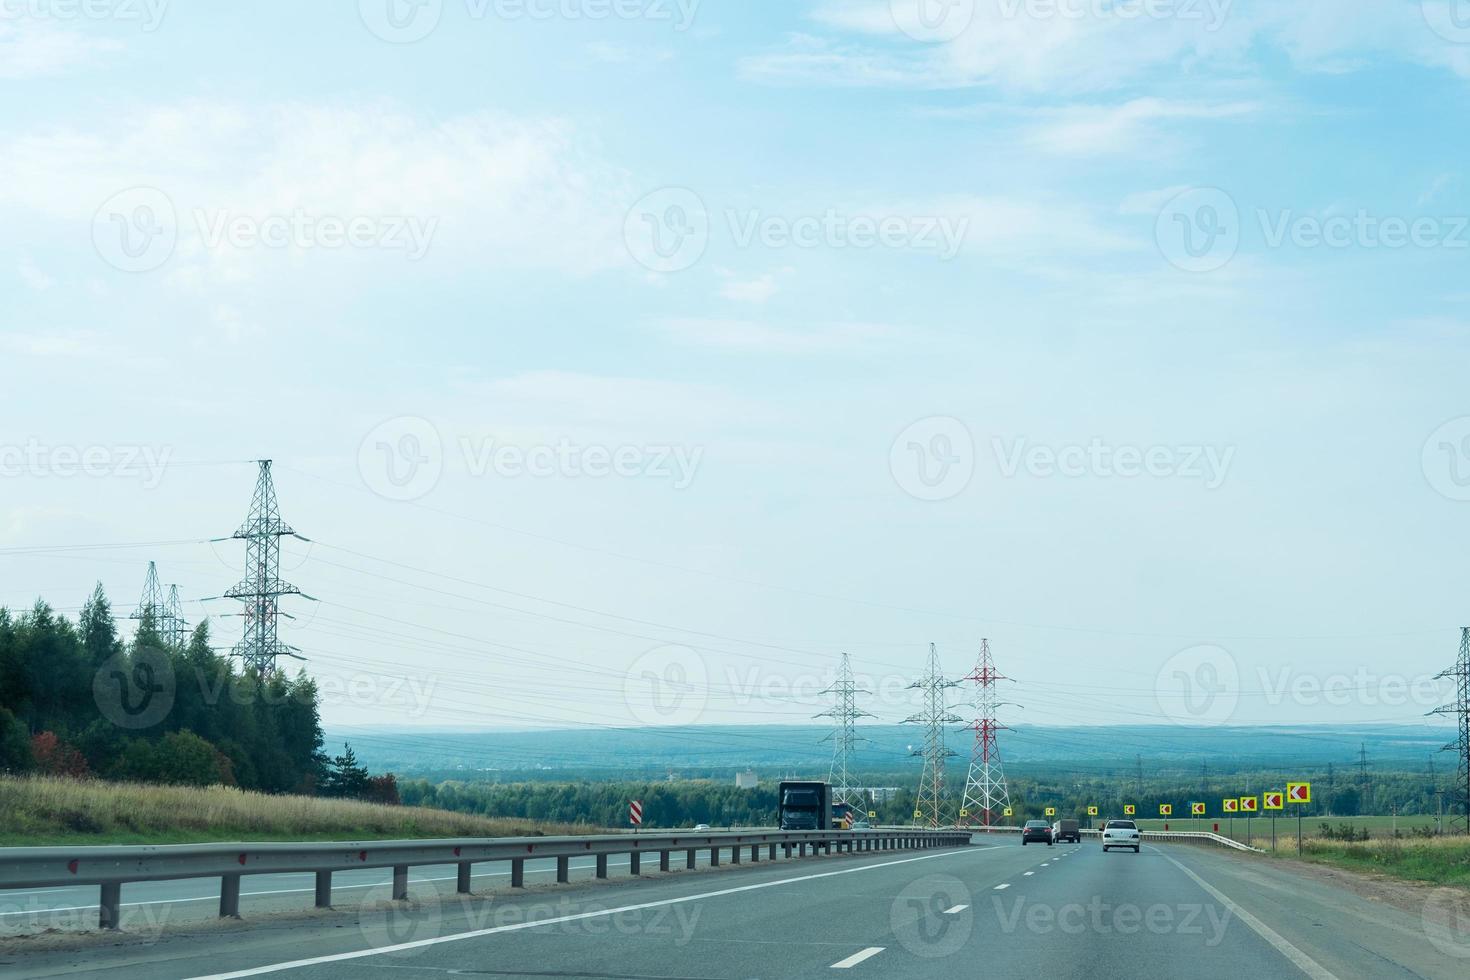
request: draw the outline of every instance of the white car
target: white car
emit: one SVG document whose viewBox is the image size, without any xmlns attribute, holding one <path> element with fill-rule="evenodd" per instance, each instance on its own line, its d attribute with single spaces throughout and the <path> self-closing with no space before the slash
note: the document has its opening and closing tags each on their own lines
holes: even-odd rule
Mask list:
<svg viewBox="0 0 1470 980">
<path fill-rule="evenodd" d="M 1134 821 L 1130 820 L 1109 820 L 1101 833 L 1103 852 L 1115 847 L 1124 848 L 1131 848 L 1135 854 L 1140 853 L 1141 841 L 1141 835 Z"/>
</svg>

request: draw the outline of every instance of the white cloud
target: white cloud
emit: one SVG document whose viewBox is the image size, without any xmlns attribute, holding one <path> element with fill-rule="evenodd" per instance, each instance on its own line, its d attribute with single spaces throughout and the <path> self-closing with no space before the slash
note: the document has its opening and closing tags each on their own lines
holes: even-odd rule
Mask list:
<svg viewBox="0 0 1470 980">
<path fill-rule="evenodd" d="M 26 285 L 37 291 L 45 291 L 51 289 L 55 284 L 55 279 L 48 274 L 37 265 L 29 256 L 21 258 L 17 268 L 18 275 Z"/>
<path fill-rule="evenodd" d="M 1216 120 L 1243 117 L 1257 112 L 1260 107 L 1252 103 L 1238 102 L 1212 104 L 1174 101 L 1150 97 L 1137 99 L 1115 105 L 1080 105 L 1040 112 L 1044 121 L 1030 128 L 1026 136 L 1027 142 L 1034 147 L 1052 153 L 1078 156 L 1110 154 L 1135 151 L 1145 140 L 1156 146 L 1161 138 L 1158 124 L 1163 122 Z"/>
<path fill-rule="evenodd" d="M 428 254 L 433 262 L 553 269 L 574 275 L 628 264 L 620 233 L 629 195 L 626 174 L 603 161 L 573 127 L 558 121 L 476 112 L 435 122 L 390 106 L 327 107 L 292 104 L 249 108 L 229 103 L 192 102 L 150 108 L 91 129 L 57 128 L 0 139 L 0 157 L 8 161 L 9 180 L 0 185 L 0 209 L 43 214 L 72 226 L 90 220 L 103 202 L 129 187 L 148 186 L 164 191 L 176 212 L 179 243 L 164 272 L 176 283 L 199 287 L 247 282 L 270 269 L 300 272 L 305 258 L 340 257 L 351 249 L 243 247 L 210 240 L 209 225 L 221 215 L 258 220 L 301 212 L 318 217 L 404 219 L 433 229 Z"/>
<path fill-rule="evenodd" d="M 56 76 L 91 63 L 100 56 L 121 50 L 122 45 L 114 40 L 88 37 L 75 30 L 64 28 L 49 20 L 24 17 L 0 18 L 0 79 L 17 80 Z"/>
<path fill-rule="evenodd" d="M 917 45 L 897 25 L 889 0 L 830 0 L 813 14 L 814 22 L 833 31 L 863 36 L 867 42 L 849 46 L 819 38 L 804 38 L 768 55 L 746 60 L 747 74 L 768 80 L 828 84 L 938 88 L 984 84 L 1014 91 L 1078 94 L 1116 90 L 1163 71 L 1199 76 L 1206 70 L 1239 73 L 1255 49 L 1268 45 L 1284 52 L 1302 69 L 1326 72 L 1352 71 L 1372 59 L 1387 56 L 1449 70 L 1470 78 L 1470 44 L 1451 42 L 1429 26 L 1436 18 L 1449 25 L 1447 0 L 1203 0 L 1165 0 L 1146 6 L 1090 0 L 976 0 L 976 16 L 955 40 L 934 46 Z"/>
<path fill-rule="evenodd" d="M 722 270 L 721 275 L 724 279 L 720 289 L 720 294 L 723 298 L 736 302 L 763 304 L 767 302 L 777 293 L 780 288 L 774 275 L 767 273 L 753 279 L 740 279 L 734 273 Z"/>
</svg>

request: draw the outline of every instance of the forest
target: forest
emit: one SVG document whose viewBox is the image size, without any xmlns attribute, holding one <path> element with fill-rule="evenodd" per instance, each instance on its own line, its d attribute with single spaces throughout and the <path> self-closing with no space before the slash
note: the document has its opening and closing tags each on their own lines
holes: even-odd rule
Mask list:
<svg viewBox="0 0 1470 980">
<path fill-rule="evenodd" d="M 329 759 L 324 753 L 317 686 L 303 671 L 292 677 L 278 671 L 265 676 L 241 669 L 211 648 L 209 623 L 203 621 L 187 636 L 165 636 L 154 617 L 145 610 L 132 641 L 123 640 L 108 600 L 99 584 L 73 622 L 41 600 L 19 615 L 0 607 L 0 773 L 26 773 L 199 786 L 224 785 L 265 792 L 341 796 L 397 802 L 392 776 L 371 777 L 349 749 Z"/>
</svg>

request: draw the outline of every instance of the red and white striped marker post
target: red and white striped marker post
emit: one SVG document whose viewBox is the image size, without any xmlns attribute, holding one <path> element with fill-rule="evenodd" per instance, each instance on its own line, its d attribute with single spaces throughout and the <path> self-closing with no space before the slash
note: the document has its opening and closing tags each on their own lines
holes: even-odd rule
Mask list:
<svg viewBox="0 0 1470 980">
<path fill-rule="evenodd" d="M 639 828 L 643 822 L 643 806 L 641 801 L 634 800 L 630 802 L 630 822 L 635 829 Z"/>
</svg>

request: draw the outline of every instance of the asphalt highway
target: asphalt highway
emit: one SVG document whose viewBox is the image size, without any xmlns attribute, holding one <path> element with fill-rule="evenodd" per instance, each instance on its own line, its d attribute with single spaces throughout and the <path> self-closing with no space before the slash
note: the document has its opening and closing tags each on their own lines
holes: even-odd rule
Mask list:
<svg viewBox="0 0 1470 980">
<path fill-rule="evenodd" d="M 6 947 L 0 970 L 28 977 L 107 977 L 111 980 L 256 976 L 319 980 L 437 976 L 732 980 L 840 976 L 898 978 L 1216 978 L 1458 978 L 1470 975 L 1470 921 L 1460 906 L 1426 891 L 1426 906 L 1417 915 L 1267 861 L 1189 845 L 1145 845 L 1141 854 L 1100 851 L 1098 844 L 1023 847 L 1010 840 L 993 846 L 821 857 L 599 882 L 581 881 L 463 899 L 453 894 L 453 882 L 420 882 L 405 905 L 373 900 L 360 907 L 164 931 L 160 934 L 53 950 Z"/>
</svg>

